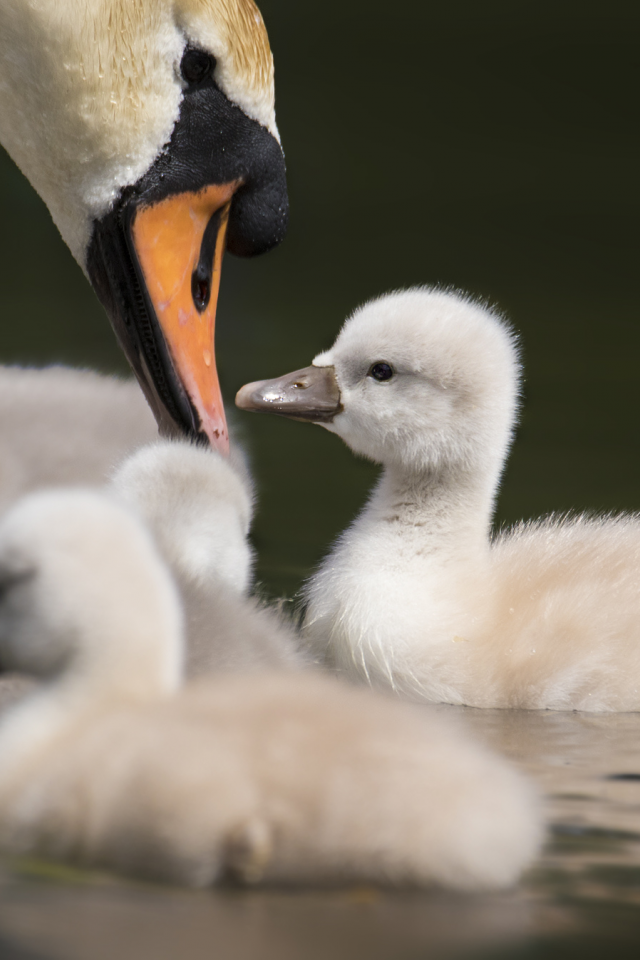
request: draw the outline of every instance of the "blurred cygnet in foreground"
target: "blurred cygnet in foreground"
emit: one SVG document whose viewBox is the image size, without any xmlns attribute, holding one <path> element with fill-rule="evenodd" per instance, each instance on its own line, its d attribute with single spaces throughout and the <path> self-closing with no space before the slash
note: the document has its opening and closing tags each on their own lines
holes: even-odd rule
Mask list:
<svg viewBox="0 0 640 960">
<path fill-rule="evenodd" d="M 173 580 L 144 524 L 126 508 L 95 492 L 68 491 L 34 494 L 17 504 L 0 526 L 0 661 L 5 668 L 40 676 L 42 687 L 6 714 L 0 725 L 0 845 L 4 851 L 52 857 L 190 885 L 206 885 L 230 874 L 246 881 L 334 881 L 361 879 L 397 883 L 438 883 L 464 889 L 505 885 L 514 881 L 536 852 L 540 838 L 539 816 L 528 786 L 510 766 L 421 710 L 302 671 L 200 679 L 180 688 L 183 645 L 181 608 Z"/>
<path fill-rule="evenodd" d="M 251 582 L 253 556 L 247 537 L 253 510 L 253 494 L 250 478 L 241 453 L 233 449 L 230 459 L 208 448 L 182 441 L 159 441 L 141 448 L 124 462 L 112 478 L 111 493 L 135 512 L 149 529 L 178 587 L 185 619 L 186 648 L 184 673 L 189 677 L 230 670 L 246 672 L 302 667 L 305 662 L 294 628 L 279 613 L 247 595 Z M 34 685 L 32 681 L 14 674 L 0 677 L 0 714 Z"/>
<path fill-rule="evenodd" d="M 362 513 L 334 546 L 307 588 L 306 636 L 314 654 L 344 674 L 428 700 L 477 706 L 622 711 L 640 710 L 640 523 L 637 517 L 552 519 L 521 525 L 492 539 L 490 532 L 494 503 L 514 424 L 520 370 L 513 334 L 495 312 L 461 294 L 418 288 L 367 303 L 346 322 L 333 347 L 315 358 L 311 367 L 282 378 L 246 386 L 238 393 L 238 406 L 314 420 L 340 436 L 353 451 L 383 465 L 382 475 Z"/>
<path fill-rule="evenodd" d="M 229 459 L 209 448 L 184 442 L 161 441 L 143 448 L 127 460 L 113 477 L 112 488 L 118 498 L 139 515 L 150 530 L 179 587 L 186 618 L 186 672 L 189 677 L 224 670 L 249 671 L 302 666 L 303 658 L 293 628 L 273 610 L 247 595 L 252 581 L 253 554 L 247 539 L 253 512 L 253 490 L 249 474 L 240 452 L 233 448 Z"/>
</svg>

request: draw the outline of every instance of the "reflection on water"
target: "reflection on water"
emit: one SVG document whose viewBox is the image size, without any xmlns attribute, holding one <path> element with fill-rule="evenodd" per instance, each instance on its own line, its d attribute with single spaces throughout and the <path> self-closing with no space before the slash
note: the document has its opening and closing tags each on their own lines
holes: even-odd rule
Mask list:
<svg viewBox="0 0 640 960">
<path fill-rule="evenodd" d="M 196 893 L 128 883 L 35 864 L 6 865 L 0 880 L 0 958 L 58 958 L 64 960 L 158 960 L 228 958 L 239 960 L 409 960 L 425 957 L 521 960 L 583 958 L 636 957 L 640 948 L 640 714 L 598 715 L 436 708 L 474 729 L 477 737 L 508 755 L 540 784 L 551 827 L 548 843 L 538 862 L 513 892 L 465 897 L 441 892 L 387 891 L 365 888 L 330 891 L 245 890 L 227 889 Z"/>
<path fill-rule="evenodd" d="M 592 898 L 640 905 L 640 752 L 637 745 L 640 732 L 640 714 L 586 714 L 522 711 L 466 710 L 465 715 L 481 738 L 517 762 L 520 767 L 532 775 L 543 791 L 546 815 L 551 827 L 548 847 L 529 885 L 546 897 Z M 638 933 L 640 945 L 640 917 L 638 913 Z"/>
</svg>

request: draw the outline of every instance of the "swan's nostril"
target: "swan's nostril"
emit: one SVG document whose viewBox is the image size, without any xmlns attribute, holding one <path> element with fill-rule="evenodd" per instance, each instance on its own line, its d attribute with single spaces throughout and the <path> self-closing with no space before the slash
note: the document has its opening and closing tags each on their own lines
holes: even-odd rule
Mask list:
<svg viewBox="0 0 640 960">
<path fill-rule="evenodd" d="M 296 389 L 307 389 L 309 386 L 309 380 L 302 378 L 292 383 L 292 387 Z"/>
<path fill-rule="evenodd" d="M 198 276 L 198 270 L 196 270 L 192 277 L 192 297 L 197 311 L 201 313 L 205 310 L 209 302 L 211 294 L 211 286 L 209 280 Z"/>
<path fill-rule="evenodd" d="M 191 288 L 193 301 L 197 311 L 202 314 L 209 305 L 212 291 L 212 285 L 213 265 L 217 241 L 221 224 L 223 208 L 218 208 L 211 216 L 203 235 L 198 263 L 192 275 Z"/>
</svg>

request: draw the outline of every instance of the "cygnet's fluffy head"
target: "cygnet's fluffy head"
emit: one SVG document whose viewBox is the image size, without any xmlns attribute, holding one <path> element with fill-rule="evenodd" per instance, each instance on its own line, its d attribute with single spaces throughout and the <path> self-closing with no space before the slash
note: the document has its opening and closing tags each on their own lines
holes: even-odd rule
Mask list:
<svg viewBox="0 0 640 960">
<path fill-rule="evenodd" d="M 166 560 L 187 581 L 200 584 L 211 582 L 223 583 L 239 594 L 247 591 L 251 577 L 252 553 L 247 537 L 252 516 L 253 494 L 248 473 L 239 455 L 234 451 L 229 459 L 210 449 L 184 442 L 165 441 L 144 447 L 125 462 L 113 478 L 113 486 L 119 498 L 138 513 L 150 527 Z"/>
<path fill-rule="evenodd" d="M 418 288 L 391 294 L 363 305 L 347 320 L 332 348 L 316 357 L 313 366 L 334 366 L 343 410 L 325 427 L 341 436 L 353 451 L 382 464 L 396 464 L 414 470 L 477 469 L 478 458 L 501 465 L 509 442 L 515 412 L 519 367 L 514 335 L 495 311 L 463 294 L 427 288 Z"/>
<path fill-rule="evenodd" d="M 122 688 L 136 693 L 176 686 L 180 675 L 182 652 L 182 614 L 174 585 L 147 531 L 135 516 L 97 491 L 71 490 L 39 492 L 22 499 L 0 523 L 0 669 L 48 677 L 68 669 L 101 683 L 116 680 Z"/>
</svg>

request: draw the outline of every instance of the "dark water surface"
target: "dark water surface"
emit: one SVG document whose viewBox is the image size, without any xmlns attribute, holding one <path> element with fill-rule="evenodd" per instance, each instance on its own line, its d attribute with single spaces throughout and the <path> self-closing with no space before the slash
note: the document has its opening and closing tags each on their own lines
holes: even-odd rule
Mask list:
<svg viewBox="0 0 640 960">
<path fill-rule="evenodd" d="M 500 304 L 521 334 L 526 371 L 522 421 L 498 506 L 498 520 L 507 522 L 556 509 L 640 509 L 638 221 L 637 53 L 640 6 L 635 2 L 520 0 L 399 0 L 324 0 L 323 4 L 262 0 L 277 62 L 278 117 L 290 174 L 291 230 L 283 248 L 254 263 L 226 259 L 219 316 L 218 350 L 223 386 L 229 399 L 242 383 L 304 366 L 331 341 L 345 315 L 360 302 L 383 291 L 420 282 L 463 287 Z M 0 960 L 5 957 L 251 957 L 414 958 L 441 955 L 509 957 L 638 956 L 640 932 L 640 718 L 467 712 L 475 727 L 534 773 L 543 786 L 556 829 L 544 859 L 514 894 L 477 898 L 364 891 L 305 893 L 270 892 L 193 894 L 101 882 L 53 883 L 7 868 L 0 899 Z M 43 206 L 6 157 L 0 155 L 0 361 L 42 363 L 59 360 L 122 372 L 126 369 L 101 308 L 59 238 Z M 361 503 L 376 473 L 317 427 L 239 414 L 235 421 L 252 454 L 260 489 L 260 512 L 255 529 L 259 576 L 267 593 L 290 596 Z"/>
</svg>

